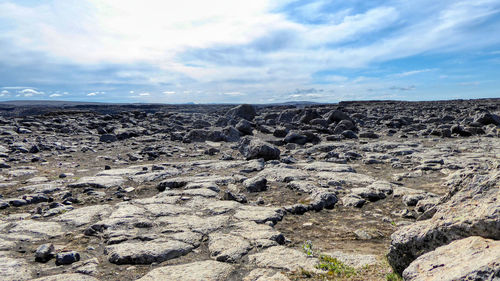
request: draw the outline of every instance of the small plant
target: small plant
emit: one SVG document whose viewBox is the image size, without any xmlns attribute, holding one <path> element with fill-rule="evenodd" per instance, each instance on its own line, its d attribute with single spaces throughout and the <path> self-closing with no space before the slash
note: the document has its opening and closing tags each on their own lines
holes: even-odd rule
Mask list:
<svg viewBox="0 0 500 281">
<path fill-rule="evenodd" d="M 301 267 L 300 268 L 299 273 L 301 277 L 310 278 L 314 277 L 313 276 L 313 272 L 312 274 L 311 272 L 306 270 Z"/>
<path fill-rule="evenodd" d="M 393 272 L 386 275 L 386 280 L 389 281 L 400 281 L 404 279 L 398 274 Z"/>
<path fill-rule="evenodd" d="M 308 256 L 312 257 L 314 254 L 313 246 L 312 241 L 308 240 L 302 245 L 303 252 L 304 251 Z"/>
<path fill-rule="evenodd" d="M 316 268 L 327 271 L 327 274 L 331 276 L 340 277 L 350 277 L 357 274 L 357 273 L 356 269 L 352 267 L 345 264 L 339 260 L 330 256 L 326 255 L 320 255 L 319 259 L 320 261 L 318 265 L 316 265 Z"/>
<path fill-rule="evenodd" d="M 396 226 L 397 226 L 396 222 L 395 221 L 391 221 L 391 225 Z"/>
</svg>

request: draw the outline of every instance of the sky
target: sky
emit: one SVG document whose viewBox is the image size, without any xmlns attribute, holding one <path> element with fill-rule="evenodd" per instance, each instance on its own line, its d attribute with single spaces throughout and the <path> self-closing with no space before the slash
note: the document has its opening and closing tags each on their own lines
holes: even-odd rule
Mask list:
<svg viewBox="0 0 500 281">
<path fill-rule="evenodd" d="M 334 102 L 345 100 L 432 100 L 500 97 L 500 0 L 339 0 L 335 1 L 269 0 L 28 0 L 0 0 L 0 100 L 58 100 L 104 102 L 159 103 L 273 103 L 293 101 Z"/>
</svg>

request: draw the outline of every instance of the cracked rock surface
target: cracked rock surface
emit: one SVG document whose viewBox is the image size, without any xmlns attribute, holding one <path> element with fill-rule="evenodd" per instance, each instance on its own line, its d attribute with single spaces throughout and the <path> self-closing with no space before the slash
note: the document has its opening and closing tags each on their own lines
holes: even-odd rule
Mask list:
<svg viewBox="0 0 500 281">
<path fill-rule="evenodd" d="M 327 274 L 317 266 L 321 254 L 326 254 L 362 272 L 366 267 L 375 268 L 381 273 L 361 280 L 384 280 L 391 267 L 383 262 L 386 253 L 391 266 L 407 280 L 451 280 L 473 278 L 484 280 L 499 278 L 497 254 L 500 224 L 500 99 L 436 102 L 347 102 L 325 105 L 146 105 L 24 106 L 0 107 L 0 275 L 2 280 L 306 280 L 308 274 Z M 306 242 L 314 246 L 309 253 L 302 248 Z"/>
</svg>

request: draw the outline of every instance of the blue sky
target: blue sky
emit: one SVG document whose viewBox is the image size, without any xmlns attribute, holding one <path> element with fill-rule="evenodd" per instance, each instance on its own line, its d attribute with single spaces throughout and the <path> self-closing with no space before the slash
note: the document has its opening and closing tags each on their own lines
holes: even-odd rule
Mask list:
<svg viewBox="0 0 500 281">
<path fill-rule="evenodd" d="M 500 97 L 500 0 L 389 0 L 385 1 L 347 0 L 338 1 L 266 0 L 185 0 L 181 1 L 159 0 L 0 0 L 0 100 L 43 99 L 110 102 L 215 103 L 267 103 L 306 100 L 321 102 L 379 99 L 423 100 Z"/>
</svg>

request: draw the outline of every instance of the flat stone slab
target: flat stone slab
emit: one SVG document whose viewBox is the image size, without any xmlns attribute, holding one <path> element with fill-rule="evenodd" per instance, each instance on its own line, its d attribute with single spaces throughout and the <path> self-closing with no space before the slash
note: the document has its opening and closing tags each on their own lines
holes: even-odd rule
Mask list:
<svg viewBox="0 0 500 281">
<path fill-rule="evenodd" d="M 368 185 L 373 183 L 377 180 L 376 179 L 368 175 L 356 173 L 340 172 L 335 173 L 325 172 L 319 172 L 315 175 L 321 179 L 342 182 L 348 185 L 361 185 L 363 186 Z"/>
<path fill-rule="evenodd" d="M 309 257 L 304 253 L 300 251 L 283 246 L 275 246 L 266 249 L 261 252 L 255 254 L 249 255 L 249 263 L 253 264 L 258 267 L 265 268 L 270 268 L 286 270 L 291 271 L 296 270 L 302 268 L 306 270 L 315 271 L 315 265 L 318 263 L 316 258 Z"/>
<path fill-rule="evenodd" d="M 108 205 L 95 205 L 93 206 L 89 206 L 76 209 L 72 210 L 68 212 L 58 216 L 53 219 L 54 221 L 63 222 L 73 225 L 77 227 L 85 225 L 97 220 L 101 219 L 110 214 L 113 208 Z"/>
<path fill-rule="evenodd" d="M 344 164 L 340 164 L 328 162 L 324 162 L 316 161 L 317 162 L 302 164 L 304 163 L 297 164 L 297 166 L 309 171 L 314 171 L 333 172 L 355 172 L 355 171 L 351 166 Z"/>
<path fill-rule="evenodd" d="M 409 281 L 448 280 L 498 280 L 500 277 L 500 241 L 496 241 L 491 239 L 485 239 L 477 236 L 473 236 L 468 238 L 455 241 L 445 246 L 440 247 L 433 251 L 425 254 L 421 256 L 412 262 L 409 267 L 404 270 L 403 275 L 404 279 Z"/>
<path fill-rule="evenodd" d="M 17 259 L 8 257 L 4 257 L 0 256 L 0 272 L 1 280 L 9 281 L 20 280 L 31 280 L 31 271 L 28 265 L 25 260 L 21 259 Z"/>
<path fill-rule="evenodd" d="M 218 261 L 226 262 L 230 262 L 232 263 L 236 262 L 252 248 L 248 241 L 240 237 L 228 234 L 217 233 L 213 233 L 209 235 L 209 241 L 208 246 L 211 256 Z"/>
<path fill-rule="evenodd" d="M 36 279 L 31 280 L 33 281 L 83 281 L 99 281 L 99 279 L 93 277 L 88 275 L 73 273 L 69 274 L 62 274 L 44 277 Z"/>
<path fill-rule="evenodd" d="M 116 187 L 122 185 L 125 181 L 125 179 L 119 176 L 99 176 L 95 177 L 84 177 L 80 178 L 77 182 L 69 184 L 68 187 L 75 188 L 84 188 L 88 187 L 97 188 L 107 188 Z"/>
<path fill-rule="evenodd" d="M 283 218 L 284 212 L 279 208 L 268 207 L 252 206 L 242 206 L 234 215 L 235 218 L 241 220 L 249 220 L 254 221 L 258 223 L 264 223 L 268 221 L 271 221 L 275 223 Z"/>
<path fill-rule="evenodd" d="M 24 220 L 16 223 L 8 232 L 10 234 L 20 234 L 24 235 L 33 236 L 37 238 L 50 237 L 55 237 L 64 234 L 63 229 L 61 225 L 55 222 L 44 222 L 32 220 Z"/>
<path fill-rule="evenodd" d="M 161 267 L 151 271 L 137 281 L 153 281 L 160 280 L 183 281 L 221 281 L 228 280 L 234 269 L 230 264 L 209 260 L 202 261 L 185 264 Z"/>
<path fill-rule="evenodd" d="M 178 241 L 152 241 L 148 242 L 126 242 L 105 247 L 108 255 L 108 259 L 111 263 L 118 264 L 150 264 L 155 262 L 158 263 L 178 257 L 186 254 L 192 250 L 194 246 Z"/>
<path fill-rule="evenodd" d="M 243 278 L 243 281 L 290 281 L 290 279 L 286 276 L 279 270 L 269 269 L 258 268 L 253 270 L 248 274 L 248 275 Z"/>
</svg>

